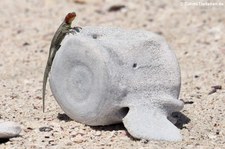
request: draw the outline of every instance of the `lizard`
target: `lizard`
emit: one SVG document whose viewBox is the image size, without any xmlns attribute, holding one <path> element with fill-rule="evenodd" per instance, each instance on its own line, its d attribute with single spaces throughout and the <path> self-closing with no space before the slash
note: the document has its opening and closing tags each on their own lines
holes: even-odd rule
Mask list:
<svg viewBox="0 0 225 149">
<path fill-rule="evenodd" d="M 44 73 L 43 82 L 42 96 L 43 104 L 43 113 L 45 110 L 45 94 L 47 81 L 49 73 L 51 69 L 52 63 L 57 52 L 61 45 L 61 43 L 65 36 L 69 33 L 73 33 L 74 32 L 70 30 L 72 29 L 76 31 L 79 32 L 79 29 L 81 29 L 81 27 L 74 27 L 72 28 L 71 25 L 76 16 L 76 13 L 74 12 L 70 12 L 72 13 L 68 13 L 63 21 L 60 26 L 59 26 L 52 39 L 50 47 L 49 54 L 47 62 Z"/>
</svg>

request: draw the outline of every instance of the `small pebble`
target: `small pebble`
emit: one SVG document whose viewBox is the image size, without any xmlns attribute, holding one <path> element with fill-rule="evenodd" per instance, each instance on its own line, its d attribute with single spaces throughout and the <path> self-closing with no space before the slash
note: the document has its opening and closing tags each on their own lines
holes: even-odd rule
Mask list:
<svg viewBox="0 0 225 149">
<path fill-rule="evenodd" d="M 44 132 L 49 132 L 53 130 L 52 128 L 48 127 L 41 127 L 40 126 L 39 131 Z"/>
<path fill-rule="evenodd" d="M 216 85 L 214 86 L 210 87 L 217 90 L 218 88 L 219 90 L 223 88 L 222 87 L 221 85 Z"/>
<path fill-rule="evenodd" d="M 115 5 L 111 6 L 108 10 L 110 12 L 120 11 L 122 8 L 125 8 L 125 5 Z"/>
<path fill-rule="evenodd" d="M 80 134 L 78 135 L 74 138 L 71 140 L 76 143 L 81 143 L 85 140 L 84 139 Z"/>
<path fill-rule="evenodd" d="M 193 77 L 198 78 L 199 78 L 199 75 L 196 75 Z"/>
<path fill-rule="evenodd" d="M 66 145 L 68 146 L 72 146 L 72 142 L 67 142 Z"/>
<path fill-rule="evenodd" d="M 93 135 L 98 136 L 100 136 L 102 133 L 99 131 L 98 131 Z"/>
<path fill-rule="evenodd" d="M 149 142 L 149 141 L 145 139 L 141 139 L 141 141 L 139 142 L 146 144 Z"/>
<path fill-rule="evenodd" d="M 26 127 L 28 128 L 24 129 L 25 132 L 28 132 L 34 129 L 30 127 Z"/>
<path fill-rule="evenodd" d="M 218 134 L 220 133 L 218 129 L 216 132 L 216 135 L 220 135 Z"/>
<path fill-rule="evenodd" d="M 23 46 L 26 46 L 31 45 L 27 42 L 23 43 Z"/>
<path fill-rule="evenodd" d="M 212 134 L 208 134 L 208 137 L 211 139 L 215 139 L 216 137 L 216 136 Z"/>
<path fill-rule="evenodd" d="M 214 93 L 218 90 L 221 90 L 222 88 L 222 86 L 220 85 L 214 85 L 216 86 L 211 86 L 212 90 L 208 93 L 209 95 Z"/>
<path fill-rule="evenodd" d="M 189 138 L 190 140 L 194 140 L 196 138 L 193 136 L 189 136 Z"/>
<path fill-rule="evenodd" d="M 191 101 L 188 101 L 184 102 L 184 104 L 193 104 L 195 102 Z"/>
<path fill-rule="evenodd" d="M 85 0 L 74 0 L 74 3 L 83 4 L 87 3 L 86 2 Z"/>
<path fill-rule="evenodd" d="M 216 89 L 214 88 L 207 94 L 210 95 L 216 92 Z"/>
</svg>

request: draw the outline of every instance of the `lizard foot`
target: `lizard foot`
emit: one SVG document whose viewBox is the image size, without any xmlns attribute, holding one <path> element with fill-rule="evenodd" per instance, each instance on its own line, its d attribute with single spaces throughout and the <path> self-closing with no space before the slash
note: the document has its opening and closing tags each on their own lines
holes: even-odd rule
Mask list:
<svg viewBox="0 0 225 149">
<path fill-rule="evenodd" d="M 83 28 L 79 27 L 73 27 L 72 29 L 76 32 L 74 33 L 81 32 L 79 31 Z"/>
</svg>

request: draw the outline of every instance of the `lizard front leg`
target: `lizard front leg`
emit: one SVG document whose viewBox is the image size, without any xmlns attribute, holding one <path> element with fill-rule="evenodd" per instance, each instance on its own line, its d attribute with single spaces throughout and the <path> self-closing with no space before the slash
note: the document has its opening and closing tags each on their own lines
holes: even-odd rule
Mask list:
<svg viewBox="0 0 225 149">
<path fill-rule="evenodd" d="M 72 29 L 76 31 L 77 32 L 81 32 L 79 31 L 83 29 L 80 27 L 72 27 L 74 28 L 70 28 Z"/>
<path fill-rule="evenodd" d="M 71 27 L 69 31 L 66 33 L 72 33 L 72 34 L 80 32 L 81 29 L 82 31 L 82 28 L 80 27 Z"/>
</svg>

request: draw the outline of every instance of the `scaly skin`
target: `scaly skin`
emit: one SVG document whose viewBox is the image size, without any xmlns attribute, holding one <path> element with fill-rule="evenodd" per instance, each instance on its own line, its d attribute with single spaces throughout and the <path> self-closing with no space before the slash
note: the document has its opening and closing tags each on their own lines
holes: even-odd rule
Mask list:
<svg viewBox="0 0 225 149">
<path fill-rule="evenodd" d="M 72 32 L 71 29 L 80 31 L 78 30 L 81 28 L 75 27 L 76 28 L 71 28 L 72 21 L 75 19 L 76 15 L 75 11 L 67 14 L 64 20 L 55 33 L 53 38 L 51 42 L 49 54 L 46 67 L 45 69 L 43 81 L 43 90 L 42 94 L 43 104 L 43 113 L 45 110 L 45 95 L 47 80 L 49 73 L 51 69 L 52 63 L 57 52 L 61 45 L 61 43 L 64 38 L 67 34 Z"/>
</svg>

